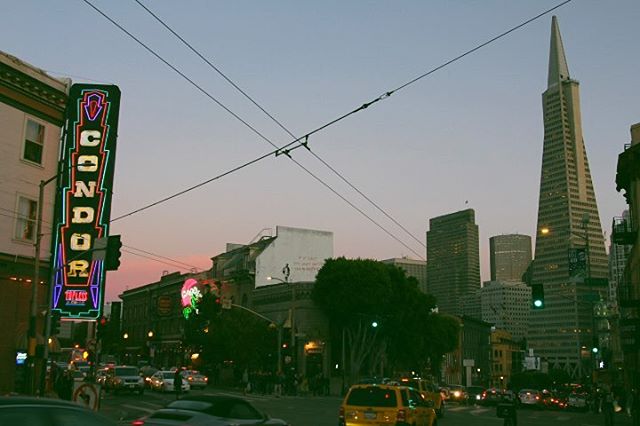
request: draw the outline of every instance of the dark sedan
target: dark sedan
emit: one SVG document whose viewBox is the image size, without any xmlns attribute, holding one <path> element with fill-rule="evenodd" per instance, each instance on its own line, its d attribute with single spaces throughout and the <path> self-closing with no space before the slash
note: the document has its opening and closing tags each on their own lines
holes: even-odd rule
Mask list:
<svg viewBox="0 0 640 426">
<path fill-rule="evenodd" d="M 116 426 L 117 423 L 104 417 L 77 404 L 61 400 L 44 398 L 18 397 L 0 397 L 0 425 L 57 426 L 80 425 L 103 426 Z"/>
<path fill-rule="evenodd" d="M 184 397 L 169 403 L 166 407 L 158 410 L 132 423 L 133 426 L 163 426 L 188 424 L 194 426 L 202 425 L 215 426 L 220 426 L 232 424 L 239 425 L 287 426 L 289 424 L 283 420 L 270 417 L 242 398 L 224 395 L 195 395 Z"/>
</svg>

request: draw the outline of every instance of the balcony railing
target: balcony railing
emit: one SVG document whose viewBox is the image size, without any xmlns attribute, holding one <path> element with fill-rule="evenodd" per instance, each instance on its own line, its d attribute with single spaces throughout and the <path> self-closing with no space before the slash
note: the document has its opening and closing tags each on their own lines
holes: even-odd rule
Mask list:
<svg viewBox="0 0 640 426">
<path fill-rule="evenodd" d="M 625 218 L 621 217 L 614 217 L 612 225 L 612 240 L 615 244 L 628 245 L 632 245 L 635 241 L 637 233 L 637 230 L 634 230 L 631 221 Z"/>
</svg>

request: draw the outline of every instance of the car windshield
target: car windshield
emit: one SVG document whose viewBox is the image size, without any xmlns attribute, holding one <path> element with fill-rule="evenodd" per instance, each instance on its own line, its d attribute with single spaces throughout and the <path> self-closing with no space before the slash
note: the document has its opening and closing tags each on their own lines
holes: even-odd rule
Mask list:
<svg viewBox="0 0 640 426">
<path fill-rule="evenodd" d="M 138 374 L 138 369 L 135 367 L 116 367 L 115 370 L 115 375 L 118 376 L 137 376 Z"/>
<path fill-rule="evenodd" d="M 370 387 L 368 388 L 355 388 L 351 390 L 347 400 L 347 405 L 358 406 L 396 407 L 397 403 L 396 393 L 394 390 L 375 387 Z"/>
<path fill-rule="evenodd" d="M 162 375 L 163 378 L 166 379 L 173 379 L 175 373 L 171 372 L 163 372 Z"/>
<path fill-rule="evenodd" d="M 484 389 L 483 387 L 477 386 L 471 386 L 467 388 L 468 392 L 475 393 L 479 393 L 483 391 Z"/>
</svg>

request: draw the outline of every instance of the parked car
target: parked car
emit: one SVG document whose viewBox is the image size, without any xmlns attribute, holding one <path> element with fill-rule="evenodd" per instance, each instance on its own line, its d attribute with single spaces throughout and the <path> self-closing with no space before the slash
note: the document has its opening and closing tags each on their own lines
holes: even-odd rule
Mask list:
<svg viewBox="0 0 640 426">
<path fill-rule="evenodd" d="M 104 426 L 116 426 L 116 422 L 106 418 L 95 412 L 87 409 L 78 404 L 56 399 L 43 398 L 13 397 L 0 397 L 0 425 L 39 425 L 56 426 L 79 425 Z"/>
<path fill-rule="evenodd" d="M 437 417 L 433 407 L 433 401 L 425 399 L 417 389 L 405 386 L 370 384 L 352 385 L 339 408 L 338 426 L 353 426 L 390 424 L 424 426 L 432 426 L 437 424 Z"/>
<path fill-rule="evenodd" d="M 107 370 L 107 376 L 105 380 L 105 389 L 113 391 L 114 393 L 118 393 L 122 391 L 127 391 L 136 392 L 140 394 L 144 394 L 144 382 L 137 367 L 133 366 L 116 366 Z"/>
<path fill-rule="evenodd" d="M 467 389 L 468 401 L 473 404 L 480 403 L 482 399 L 482 395 L 485 390 L 485 388 L 481 386 L 468 386 Z"/>
<path fill-rule="evenodd" d="M 151 387 L 151 376 L 159 370 L 153 366 L 147 365 L 140 368 L 140 372 L 142 376 L 145 383 L 145 386 L 149 388 Z"/>
<path fill-rule="evenodd" d="M 100 385 L 104 387 L 105 385 L 106 380 L 108 376 L 108 370 L 107 368 L 103 368 L 98 370 L 97 369 L 95 376 L 95 382 Z"/>
<path fill-rule="evenodd" d="M 199 395 L 197 396 L 186 396 L 180 399 L 170 402 L 167 406 L 133 422 L 131 426 L 167 426 L 187 424 L 193 426 L 225 426 L 230 424 L 243 425 L 288 426 L 287 422 L 281 419 L 272 418 L 254 406 L 249 402 L 239 397 L 223 395 Z"/>
<path fill-rule="evenodd" d="M 588 393 L 584 392 L 575 391 L 568 394 L 567 404 L 568 408 L 578 410 L 587 411 L 589 406 L 589 397 Z"/>
<path fill-rule="evenodd" d="M 195 389 L 198 388 L 202 389 L 206 388 L 208 382 L 208 378 L 203 374 L 196 370 L 183 370 L 182 374 L 189 384 L 191 388 Z"/>
<path fill-rule="evenodd" d="M 520 405 L 522 406 L 534 408 L 541 408 L 543 405 L 542 395 L 540 391 L 535 389 L 521 389 L 518 393 L 518 400 Z"/>
<path fill-rule="evenodd" d="M 465 387 L 461 385 L 449 385 L 449 401 L 456 402 L 466 404 L 468 400 L 468 395 Z"/>
<path fill-rule="evenodd" d="M 567 408 L 568 404 L 568 396 L 566 392 L 554 390 L 555 391 L 542 390 L 542 396 L 543 406 L 548 409 L 563 409 Z"/>
<path fill-rule="evenodd" d="M 151 376 L 150 385 L 152 390 L 163 392 L 174 392 L 174 379 L 175 371 L 163 370 L 159 370 Z M 181 386 L 182 392 L 188 392 L 190 389 L 190 385 L 187 380 L 183 380 Z"/>
<path fill-rule="evenodd" d="M 71 375 L 74 381 L 78 381 L 81 382 L 86 380 L 87 376 L 88 375 L 84 372 L 79 370 L 69 370 L 69 372 Z"/>
<path fill-rule="evenodd" d="M 496 388 L 487 388 L 482 394 L 481 403 L 485 405 L 495 405 L 503 399 L 503 390 Z"/>
<path fill-rule="evenodd" d="M 406 377 L 400 378 L 399 384 L 417 389 L 425 399 L 433 401 L 434 405 L 434 409 L 438 418 L 442 418 L 445 413 L 445 403 L 442 394 L 437 386 L 428 380 L 417 377 L 410 378 Z"/>
</svg>

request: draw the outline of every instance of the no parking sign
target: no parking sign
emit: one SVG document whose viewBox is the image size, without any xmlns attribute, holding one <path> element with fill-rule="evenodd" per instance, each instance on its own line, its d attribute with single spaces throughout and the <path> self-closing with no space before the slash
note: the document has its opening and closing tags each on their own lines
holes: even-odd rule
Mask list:
<svg viewBox="0 0 640 426">
<path fill-rule="evenodd" d="M 83 406 L 94 411 L 98 411 L 99 407 L 100 397 L 100 386 L 92 383 L 76 382 L 74 385 L 74 391 L 72 396 L 72 400 L 78 404 Z"/>
</svg>

